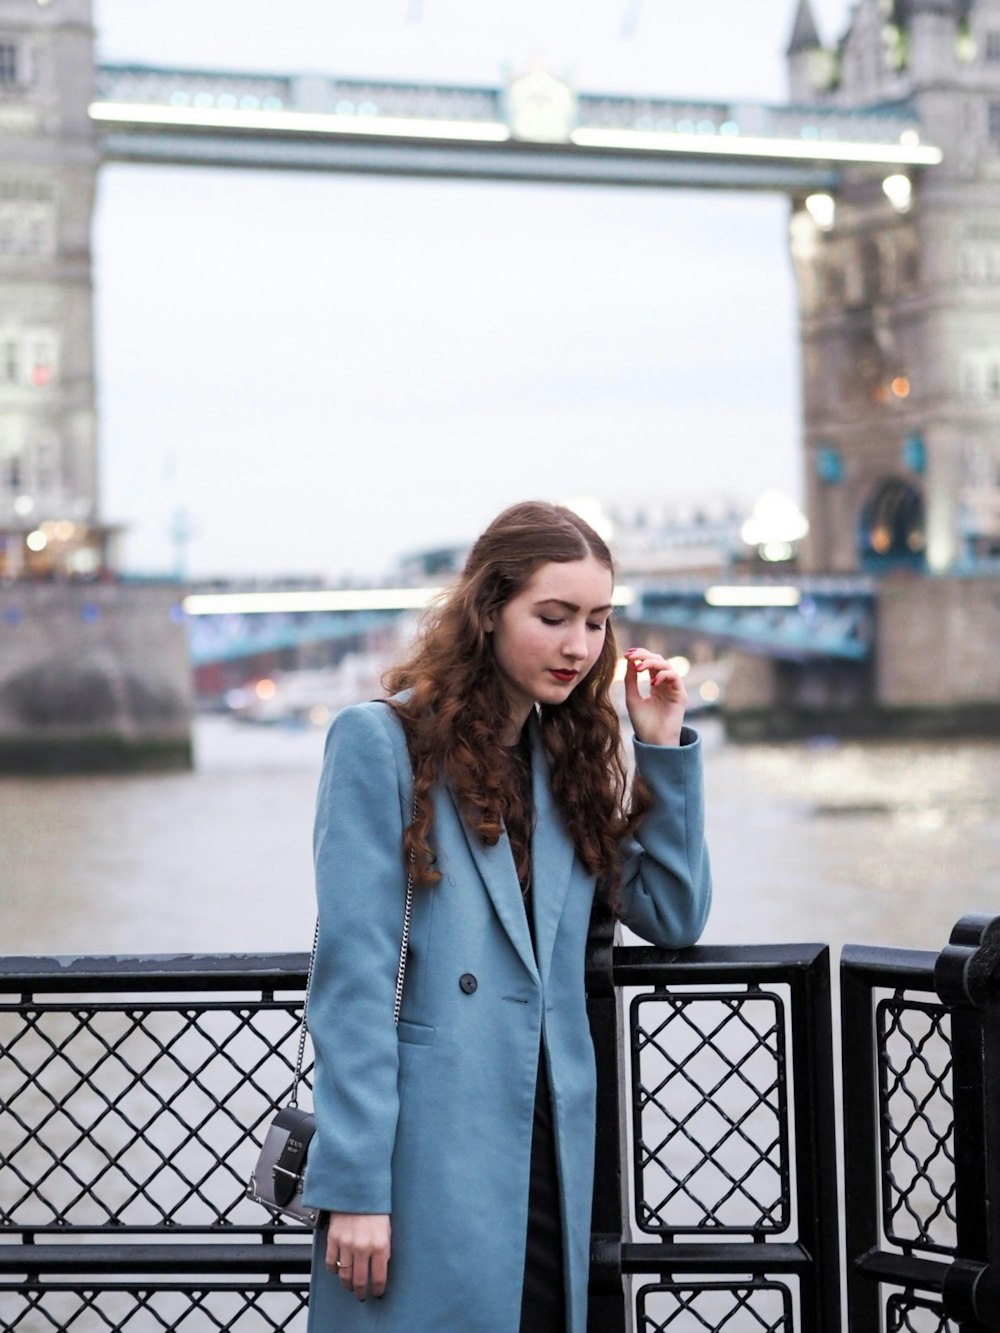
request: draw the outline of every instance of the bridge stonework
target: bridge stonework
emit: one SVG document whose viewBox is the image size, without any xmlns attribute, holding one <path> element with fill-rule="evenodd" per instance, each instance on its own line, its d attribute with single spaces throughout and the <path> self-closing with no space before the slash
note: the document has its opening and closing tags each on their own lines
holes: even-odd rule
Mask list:
<svg viewBox="0 0 1000 1333">
<path fill-rule="evenodd" d="M 807 507 L 812 528 L 806 558 L 810 570 L 886 572 L 901 566 L 940 574 L 1000 554 L 1000 0 L 860 0 L 837 52 L 823 50 L 803 0 L 789 53 L 791 95 L 797 102 L 827 108 L 911 106 L 920 134 L 944 150 L 942 164 L 882 180 L 847 169 L 830 195 L 794 200 L 790 238 L 799 291 Z"/>
<path fill-rule="evenodd" d="M 36 532 L 35 542 L 62 542 L 79 560 L 73 572 L 92 572 L 93 556 L 84 534 L 98 520 L 98 476 L 91 268 L 91 223 L 100 149 L 88 109 L 93 96 L 93 32 L 90 0 L 64 0 L 44 5 L 35 0 L 0 0 L 0 411 L 0 575 L 17 576 L 33 548 L 24 546 L 24 536 Z"/>
</svg>

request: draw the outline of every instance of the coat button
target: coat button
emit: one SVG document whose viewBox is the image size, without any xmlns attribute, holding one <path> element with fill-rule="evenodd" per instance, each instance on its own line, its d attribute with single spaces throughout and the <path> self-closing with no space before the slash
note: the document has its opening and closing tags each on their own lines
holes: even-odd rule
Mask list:
<svg viewBox="0 0 1000 1333">
<path fill-rule="evenodd" d="M 472 994 L 477 990 L 478 984 L 477 978 L 472 973 L 465 973 L 460 977 L 459 984 L 463 992 L 467 994 Z"/>
</svg>

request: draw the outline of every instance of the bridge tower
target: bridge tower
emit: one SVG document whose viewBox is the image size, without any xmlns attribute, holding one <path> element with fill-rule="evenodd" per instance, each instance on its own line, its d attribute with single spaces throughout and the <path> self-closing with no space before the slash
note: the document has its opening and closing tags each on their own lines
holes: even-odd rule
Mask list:
<svg viewBox="0 0 1000 1333">
<path fill-rule="evenodd" d="M 186 766 L 190 764 L 190 669 L 175 589 L 92 582 L 105 569 L 109 531 L 99 520 L 90 232 L 100 147 L 89 116 L 94 77 L 91 0 L 0 0 L 0 771 Z"/>
<path fill-rule="evenodd" d="M 91 0 L 0 0 L 0 577 L 51 573 L 91 575 L 103 564 L 107 532 L 99 527 L 90 232 L 100 147 L 87 110 L 93 98 L 93 36 Z"/>
<path fill-rule="evenodd" d="M 800 0 L 787 53 L 792 101 L 816 109 L 816 133 L 821 135 L 824 109 L 909 108 L 917 133 L 944 149 L 944 163 L 921 174 L 899 172 L 881 181 L 846 170 L 835 193 L 794 199 L 790 238 L 799 291 L 807 506 L 812 527 L 806 563 L 816 571 L 960 570 L 1000 553 L 1000 0 L 859 0 L 836 49 L 822 47 L 808 0 Z"/>
</svg>

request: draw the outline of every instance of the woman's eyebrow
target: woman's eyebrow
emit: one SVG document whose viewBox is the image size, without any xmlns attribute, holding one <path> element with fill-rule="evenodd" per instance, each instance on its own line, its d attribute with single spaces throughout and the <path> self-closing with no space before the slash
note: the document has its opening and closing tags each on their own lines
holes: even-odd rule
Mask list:
<svg viewBox="0 0 1000 1333">
<path fill-rule="evenodd" d="M 535 607 L 550 606 L 558 606 L 572 613 L 578 613 L 580 609 L 578 605 L 561 599 L 553 598 L 542 599 L 535 603 Z M 587 614 L 594 615 L 612 610 L 612 604 L 608 603 L 594 608 Z"/>
</svg>

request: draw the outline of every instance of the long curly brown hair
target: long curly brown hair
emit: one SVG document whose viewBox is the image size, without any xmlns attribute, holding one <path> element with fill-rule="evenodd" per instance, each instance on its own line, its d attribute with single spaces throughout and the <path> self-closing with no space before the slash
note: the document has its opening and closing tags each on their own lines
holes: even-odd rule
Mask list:
<svg viewBox="0 0 1000 1333">
<path fill-rule="evenodd" d="M 461 576 L 427 616 L 411 657 L 385 674 L 388 693 L 410 691 L 406 699 L 391 701 L 405 728 L 414 770 L 414 821 L 405 834 L 404 853 L 414 857 L 414 882 L 431 887 L 441 879 L 431 842 L 433 808 L 429 792 L 440 775 L 447 780 L 467 827 L 488 845 L 496 844 L 504 828 L 504 813 L 516 798 L 509 756 L 501 739 L 509 704 L 496 665 L 489 630 L 499 610 L 522 591 L 539 567 L 549 562 L 566 563 L 592 556 L 613 573 L 613 562 L 605 541 L 581 518 L 568 508 L 541 502 L 525 502 L 506 509 L 489 525 L 472 548 Z M 650 806 L 649 792 L 638 779 L 629 791 L 618 717 L 609 696 L 618 654 L 611 623 L 596 665 L 560 706 L 540 705 L 540 734 L 548 757 L 553 796 L 578 855 L 613 905 L 619 880 L 619 845 Z"/>
</svg>

